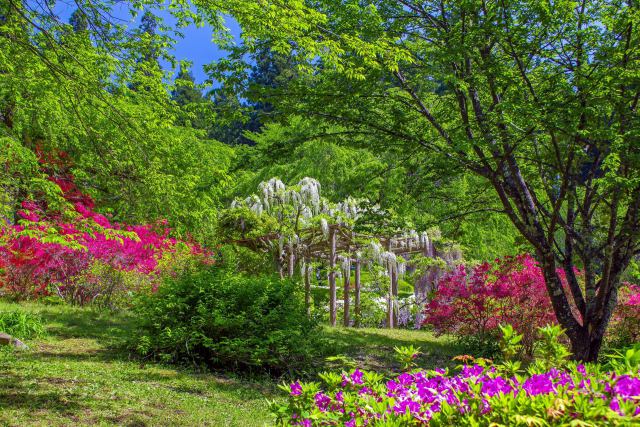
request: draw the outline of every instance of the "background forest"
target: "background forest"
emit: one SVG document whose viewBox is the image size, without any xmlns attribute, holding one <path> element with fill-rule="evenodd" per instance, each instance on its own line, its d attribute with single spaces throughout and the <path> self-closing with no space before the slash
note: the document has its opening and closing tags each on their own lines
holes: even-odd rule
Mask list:
<svg viewBox="0 0 640 427">
<path fill-rule="evenodd" d="M 496 211 L 500 210 L 490 190 L 471 175 L 450 169 L 445 175 L 436 160 L 417 149 L 413 153 L 391 145 L 385 151 L 370 146 L 367 135 L 326 121 L 286 113 L 273 104 L 271 92 L 284 90 L 295 78 L 298 69 L 294 58 L 264 48 L 247 60 L 246 79 L 235 86 L 217 83 L 213 86 L 195 83 L 187 58 L 181 62 L 170 55 L 175 30 L 163 27 L 160 17 L 140 10 L 139 23 L 119 26 L 85 16 L 82 7 L 73 12 L 68 24 L 55 15 L 44 14 L 36 4 L 24 12 L 35 17 L 21 16 L 8 4 L 2 21 L 9 34 L 3 42 L 2 118 L 6 158 L 13 160 L 3 175 L 3 215 L 6 221 L 14 218 L 22 201 L 38 189 L 53 198 L 57 190 L 46 179 L 48 171 L 41 171 L 43 153 L 52 158 L 46 166 L 72 175 L 76 185 L 95 200 L 99 212 L 111 214 L 116 221 L 140 223 L 166 219 L 179 234 L 190 233 L 200 240 L 212 239 L 211 231 L 217 210 L 228 205 L 234 197 L 249 194 L 261 181 L 277 176 L 286 182 L 295 182 L 308 175 L 323 183 L 326 197 L 337 201 L 347 196 L 364 197 L 421 228 L 439 226 L 446 235 L 462 244 L 473 260 L 491 259 L 501 255 L 519 253 L 516 234 Z M 32 24 L 47 30 L 33 34 L 24 24 L 27 18 L 43 20 Z M 231 58 L 215 63 L 217 69 L 233 63 Z M 222 71 L 211 71 L 211 79 L 222 78 Z M 105 37 L 92 42 L 96 30 Z"/>
</svg>

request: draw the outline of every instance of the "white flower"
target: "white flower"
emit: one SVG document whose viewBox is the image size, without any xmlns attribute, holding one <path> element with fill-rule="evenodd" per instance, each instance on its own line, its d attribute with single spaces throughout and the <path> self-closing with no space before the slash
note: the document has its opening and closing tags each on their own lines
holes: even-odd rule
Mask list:
<svg viewBox="0 0 640 427">
<path fill-rule="evenodd" d="M 399 278 L 403 277 L 406 273 L 406 263 L 404 262 L 400 262 L 397 264 L 397 268 L 398 276 Z"/>
<path fill-rule="evenodd" d="M 423 231 L 420 236 L 420 244 L 423 248 L 427 248 L 429 245 L 429 238 L 426 232 Z"/>
<path fill-rule="evenodd" d="M 315 212 L 318 212 L 320 207 L 320 199 L 321 187 L 320 182 L 312 178 L 304 177 L 298 184 L 300 187 L 300 193 L 302 200 L 306 205 L 310 205 Z"/>
<path fill-rule="evenodd" d="M 321 222 L 321 227 L 324 238 L 327 239 L 329 238 L 329 225 L 326 219 L 322 217 Z"/>
<path fill-rule="evenodd" d="M 383 264 L 388 269 L 393 272 L 397 272 L 397 259 L 396 255 L 392 252 L 388 251 L 384 251 L 380 256 L 382 266 Z"/>
</svg>

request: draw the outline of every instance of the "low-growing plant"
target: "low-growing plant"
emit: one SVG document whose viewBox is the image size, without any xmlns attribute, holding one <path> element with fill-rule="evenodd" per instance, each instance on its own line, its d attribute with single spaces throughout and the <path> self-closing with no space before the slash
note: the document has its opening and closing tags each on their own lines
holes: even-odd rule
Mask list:
<svg viewBox="0 0 640 427">
<path fill-rule="evenodd" d="M 316 426 L 343 426 L 352 427 L 369 425 L 400 426 L 420 425 L 439 426 L 463 425 L 470 426 L 490 425 L 563 426 L 631 425 L 640 420 L 640 346 L 633 347 L 610 356 L 610 362 L 605 366 L 594 364 L 584 365 L 567 361 L 568 349 L 558 338 L 564 333 L 558 325 L 538 328 L 542 339 L 535 352 L 536 359 L 529 366 L 525 376 L 520 369 L 521 363 L 515 359 L 520 352 L 521 335 L 508 325 L 501 325 L 503 361 L 496 365 L 490 360 L 466 355 L 453 358 L 464 363 L 456 368 L 460 371 L 455 374 L 443 369 L 406 371 L 414 367 L 409 364 L 405 365 L 405 372 L 386 381 L 381 374 L 353 369 L 339 373 L 323 373 L 320 377 L 324 384 L 297 382 L 280 387 L 289 395 L 286 403 L 272 403 L 271 408 L 279 425 Z M 417 352 L 413 347 L 395 349 L 399 355 L 405 356 Z"/>
<path fill-rule="evenodd" d="M 401 365 L 404 370 L 408 370 L 417 366 L 416 361 L 417 357 L 421 354 L 420 347 L 415 347 L 412 345 L 408 346 L 394 347 L 394 350 L 396 359 Z"/>
<path fill-rule="evenodd" d="M 540 370 L 547 370 L 553 367 L 558 368 L 564 367 L 571 355 L 570 351 L 562 341 L 564 332 L 560 326 L 556 325 L 549 325 L 538 328 L 541 339 L 535 343 L 534 354 L 536 368 Z"/>
<path fill-rule="evenodd" d="M 27 340 L 37 338 L 43 336 L 45 333 L 44 325 L 41 318 L 34 314 L 22 311 L 15 310 L 13 311 L 0 311 L 0 332 L 3 332 L 21 340 Z"/>
<path fill-rule="evenodd" d="M 521 342 L 523 337 L 522 334 L 517 334 L 516 332 L 510 324 L 504 325 L 499 325 L 502 336 L 500 342 L 500 348 L 504 361 L 510 361 L 514 360 L 521 351 L 522 347 Z"/>
<path fill-rule="evenodd" d="M 624 349 L 614 351 L 614 353 L 607 355 L 607 367 L 618 373 L 629 374 L 633 374 L 640 366 L 640 343 L 633 344 L 634 345 Z"/>
<path fill-rule="evenodd" d="M 313 365 L 312 360 L 320 352 L 318 324 L 307 317 L 300 286 L 292 281 L 279 279 L 271 275 L 251 276 L 240 274 L 229 268 L 210 266 L 165 280 L 156 293 L 142 297 L 133 308 L 140 321 L 139 335 L 134 345 L 142 355 L 170 362 L 190 363 L 228 370 L 249 371 L 266 371 L 273 374 L 280 374 L 307 369 Z"/>
<path fill-rule="evenodd" d="M 384 382 L 379 376 L 373 377 L 358 370 L 341 374 L 342 381 L 321 388 L 319 384 L 298 382 L 282 388 L 288 393 L 287 403 L 273 403 L 271 407 L 279 425 L 322 426 L 353 426 L 372 425 L 401 426 L 418 425 L 441 426 L 463 425 L 474 426 L 486 425 L 541 426 L 632 425 L 640 415 L 639 396 L 640 378 L 637 372 L 632 375 L 620 375 L 614 372 L 602 372 L 596 364 L 587 366 L 572 364 L 565 370 L 553 369 L 526 376 L 505 377 L 492 368 L 484 368 L 478 365 L 466 365 L 455 375 L 442 370 L 403 373 Z"/>
<path fill-rule="evenodd" d="M 454 342 L 457 348 L 458 348 L 464 353 L 473 355 L 477 357 L 494 358 L 500 354 L 500 339 L 497 331 L 493 331 L 492 333 L 481 336 L 477 335 L 464 335 L 454 336 Z"/>
</svg>

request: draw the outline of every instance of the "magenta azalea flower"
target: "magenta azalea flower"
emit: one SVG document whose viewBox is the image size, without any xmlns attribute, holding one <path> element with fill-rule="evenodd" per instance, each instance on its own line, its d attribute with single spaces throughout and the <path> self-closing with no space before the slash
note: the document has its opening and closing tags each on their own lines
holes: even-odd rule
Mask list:
<svg viewBox="0 0 640 427">
<path fill-rule="evenodd" d="M 351 376 L 350 377 L 352 383 L 355 384 L 359 385 L 363 384 L 363 378 L 362 380 L 363 374 L 360 370 L 356 369 L 355 370 Z"/>
<path fill-rule="evenodd" d="M 321 411 L 326 411 L 329 406 L 331 402 L 331 398 L 325 394 L 321 392 L 317 392 L 314 398 L 317 408 Z"/>
<path fill-rule="evenodd" d="M 302 388 L 301 384 L 297 381 L 296 382 L 290 385 L 290 395 L 293 396 L 298 396 L 302 394 Z"/>
<path fill-rule="evenodd" d="M 318 421 L 320 425 L 336 426 L 343 422 L 345 426 L 366 426 L 409 417 L 418 425 L 426 425 L 447 405 L 460 416 L 480 416 L 504 409 L 501 399 L 512 399 L 524 392 L 528 402 L 537 396 L 554 395 L 566 400 L 586 397 L 588 401 L 607 405 L 622 417 L 640 415 L 640 377 L 635 375 L 589 374 L 584 366 L 578 364 L 573 371 L 551 369 L 547 372 L 532 375 L 523 380 L 501 376 L 496 369 L 486 369 L 475 365 L 464 367 L 458 375 L 448 376 L 432 371 L 422 371 L 401 374 L 383 384 L 359 387 L 352 386 L 363 381 L 363 374 L 358 369 L 346 377 L 348 384 L 337 391 L 334 399 L 322 392 L 315 393 L 314 400 L 315 406 L 328 422 Z M 297 382 L 291 385 L 292 394 L 299 387 Z M 575 418 L 581 414 L 566 413 L 563 415 Z M 295 424 L 300 419 L 291 419 Z M 499 395 L 500 399 L 494 400 Z"/>
</svg>

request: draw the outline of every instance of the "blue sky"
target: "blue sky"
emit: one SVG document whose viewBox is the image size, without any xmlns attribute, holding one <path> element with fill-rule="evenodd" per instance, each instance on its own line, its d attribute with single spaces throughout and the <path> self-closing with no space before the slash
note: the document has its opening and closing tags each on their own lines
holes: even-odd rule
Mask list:
<svg viewBox="0 0 640 427">
<path fill-rule="evenodd" d="M 193 64 L 192 71 L 197 83 L 202 83 L 206 76 L 202 68 L 205 64 L 210 63 L 225 56 L 225 51 L 220 50 L 212 41 L 212 32 L 211 28 L 206 26 L 199 28 L 193 25 L 180 30 L 184 34 L 184 38 L 178 39 L 172 52 L 178 60 L 190 60 Z M 227 17 L 227 25 L 230 29 L 234 37 L 238 38 L 240 34 L 240 28 L 236 21 Z M 160 14 L 167 25 L 176 20 L 167 13 Z"/>
<path fill-rule="evenodd" d="M 187 60 L 193 62 L 192 71 L 197 83 L 202 83 L 206 77 L 202 67 L 206 64 L 212 62 L 225 56 L 225 52 L 221 50 L 211 41 L 212 37 L 212 32 L 211 28 L 206 26 L 201 28 L 192 25 L 181 30 L 185 37 L 176 41 L 172 54 L 179 60 Z M 70 5 L 63 1 L 59 1 L 56 5 L 56 12 L 62 21 L 67 21 L 75 9 L 72 1 Z M 138 26 L 142 13 L 140 13 L 135 21 L 131 19 L 128 9 L 128 5 L 125 4 L 120 10 L 115 10 L 114 15 L 118 18 L 128 21 L 134 26 Z M 236 39 L 240 37 L 240 26 L 232 19 L 227 17 L 227 25 Z M 167 25 L 170 25 L 176 21 L 169 12 L 153 10 L 153 13 L 162 18 Z M 169 63 L 163 63 L 163 66 L 169 68 Z"/>
</svg>

